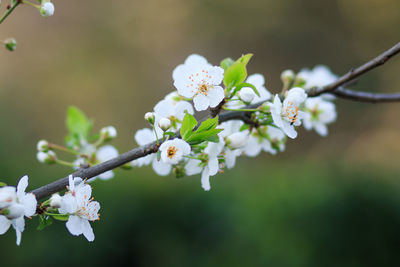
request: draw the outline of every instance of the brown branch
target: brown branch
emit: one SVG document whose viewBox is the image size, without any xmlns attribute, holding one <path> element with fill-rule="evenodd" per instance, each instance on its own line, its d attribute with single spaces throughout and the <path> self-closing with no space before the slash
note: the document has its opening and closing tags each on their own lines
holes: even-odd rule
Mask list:
<svg viewBox="0 0 400 267">
<path fill-rule="evenodd" d="M 331 92 L 365 73 L 377 67 L 382 65 L 387 62 L 390 58 L 394 56 L 400 52 L 400 42 L 391 48 L 375 58 L 371 60 L 359 67 L 351 70 L 349 72 L 342 76 L 334 82 L 326 86 L 319 88 L 311 89 L 307 91 L 308 96 L 317 96 L 323 93 Z"/>
<path fill-rule="evenodd" d="M 340 97 L 346 98 L 359 101 L 372 102 L 388 102 L 400 100 L 400 93 L 390 94 L 378 94 L 362 92 L 356 92 L 351 90 L 340 88 L 361 75 L 383 64 L 400 51 L 400 43 L 399 43 L 379 56 L 339 78 L 338 80 L 322 88 L 309 90 L 308 95 L 312 97 L 323 93 L 330 92 Z M 159 146 L 154 142 L 144 146 L 138 147 L 120 155 L 113 159 L 88 168 L 78 170 L 72 174 L 74 177 L 89 178 L 95 177 L 105 172 L 121 166 L 131 161 L 145 156 L 158 151 Z M 54 193 L 64 190 L 68 184 L 68 177 L 64 177 L 56 181 L 36 189 L 32 191 L 38 200 L 49 196 Z M 225 112 L 219 115 L 219 121 L 222 122 L 232 120 L 241 120 L 249 124 L 253 123 L 250 116 L 251 112 L 233 111 Z M 261 102 L 244 107 L 248 109 L 256 108 L 265 102 Z M 222 110 L 218 107 L 218 113 L 212 113 L 216 115 Z"/>
</svg>

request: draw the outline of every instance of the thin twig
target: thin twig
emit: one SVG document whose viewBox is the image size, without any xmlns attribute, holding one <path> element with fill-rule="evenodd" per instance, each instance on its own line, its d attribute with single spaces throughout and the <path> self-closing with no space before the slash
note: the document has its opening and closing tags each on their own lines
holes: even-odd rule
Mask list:
<svg viewBox="0 0 400 267">
<path fill-rule="evenodd" d="M 362 92 L 357 92 L 350 90 L 341 88 L 342 85 L 346 85 L 351 81 L 370 70 L 383 64 L 400 51 L 400 43 L 399 43 L 379 56 L 359 67 L 342 76 L 336 81 L 322 88 L 307 91 L 309 96 L 316 96 L 327 92 L 331 92 L 338 96 L 358 101 L 375 102 L 387 102 L 400 100 L 400 93 L 390 94 L 377 94 Z M 112 159 L 89 168 L 81 169 L 72 174 L 74 177 L 89 178 L 95 177 L 105 172 L 123 165 L 131 161 L 145 156 L 158 151 L 159 146 L 155 141 L 149 144 L 135 148 Z M 68 177 L 64 177 L 56 181 L 36 189 L 32 191 L 38 200 L 49 196 L 54 193 L 64 190 L 68 184 Z M 219 116 L 219 122 L 234 120 L 241 120 L 247 123 L 252 123 L 250 116 L 251 112 L 234 111 L 222 112 Z M 261 102 L 244 107 L 248 109 L 256 108 L 265 102 Z"/>
<path fill-rule="evenodd" d="M 14 10 L 22 1 L 20 0 L 16 0 L 4 14 L 0 19 L 0 25 Z"/>
</svg>

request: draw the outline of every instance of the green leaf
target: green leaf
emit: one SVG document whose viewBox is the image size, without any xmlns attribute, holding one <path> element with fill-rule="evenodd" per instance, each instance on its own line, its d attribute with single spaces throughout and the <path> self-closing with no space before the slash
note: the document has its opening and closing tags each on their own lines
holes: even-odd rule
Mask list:
<svg viewBox="0 0 400 267">
<path fill-rule="evenodd" d="M 210 141 L 206 138 L 208 138 L 211 136 L 216 135 L 224 129 L 212 129 L 210 130 L 198 132 L 195 132 L 191 135 L 190 135 L 186 141 L 191 142 L 195 142 L 202 141 L 200 142 L 206 141 Z M 215 138 L 211 138 L 214 140 L 215 140 Z"/>
<path fill-rule="evenodd" d="M 181 127 L 180 132 L 182 139 L 187 140 L 187 139 L 192 131 L 197 125 L 198 124 L 196 118 L 195 120 L 194 116 L 188 113 L 187 112 L 182 122 L 182 126 Z"/>
<path fill-rule="evenodd" d="M 244 87 L 250 87 L 254 91 L 256 95 L 260 97 L 260 95 L 258 91 L 255 86 L 249 83 L 242 83 L 238 85 L 234 88 L 234 89 L 232 93 L 232 95 L 236 94 L 236 92 L 237 92 Z"/>
<path fill-rule="evenodd" d="M 222 60 L 220 64 L 222 68 L 226 71 L 229 67 L 233 65 L 236 62 L 231 58 L 226 58 Z"/>
<path fill-rule="evenodd" d="M 42 230 L 48 226 L 52 224 L 53 221 L 51 217 L 49 216 L 42 215 L 40 216 L 39 217 L 39 224 L 37 228 L 37 230 Z"/>
<path fill-rule="evenodd" d="M 251 127 L 247 124 L 244 124 L 240 127 L 239 131 L 244 131 L 250 128 Z"/>
<path fill-rule="evenodd" d="M 248 54 L 244 55 L 240 58 L 225 71 L 224 76 L 224 83 L 225 87 L 230 88 L 232 88 L 245 81 L 247 77 L 247 67 L 246 69 L 247 64 L 251 58 L 253 54 Z"/>
<path fill-rule="evenodd" d="M 0 187 L 8 186 L 7 185 L 7 184 L 3 182 L 0 182 Z"/>
<path fill-rule="evenodd" d="M 203 121 L 195 132 L 195 133 L 209 130 L 213 129 L 218 126 L 218 116 L 217 116 L 213 118 L 208 118 L 207 120 Z"/>
<path fill-rule="evenodd" d="M 69 215 L 64 214 L 61 214 L 57 215 L 52 215 L 53 218 L 60 221 L 67 221 L 69 217 Z"/>
<path fill-rule="evenodd" d="M 165 132 L 165 135 L 167 135 L 171 137 L 175 137 L 176 133 L 174 132 Z"/>
<path fill-rule="evenodd" d="M 86 138 L 87 138 L 89 132 L 92 126 L 92 121 L 90 121 L 82 111 L 76 107 L 72 106 L 71 105 L 68 109 L 67 114 L 66 124 L 69 131 L 71 135 L 75 135 L 76 133 L 79 137 Z"/>
</svg>

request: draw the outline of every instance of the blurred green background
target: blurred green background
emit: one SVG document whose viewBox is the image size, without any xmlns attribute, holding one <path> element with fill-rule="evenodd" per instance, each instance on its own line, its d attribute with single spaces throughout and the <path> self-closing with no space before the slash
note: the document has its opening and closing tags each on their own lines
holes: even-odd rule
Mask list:
<svg viewBox="0 0 400 267">
<path fill-rule="evenodd" d="M 399 266 L 400 258 L 400 104 L 362 104 L 338 99 L 337 103 L 338 121 L 329 127 L 330 135 L 326 138 L 302 130 L 298 138 L 288 142 L 286 151 L 274 157 L 265 153 L 256 158 L 240 158 L 235 169 L 212 178 L 212 192 L 202 192 L 199 175 L 180 179 L 156 176 L 149 166 L 129 171 L 117 170 L 115 178 L 108 182 L 94 182 L 94 196 L 101 204 L 102 221 L 94 223 L 96 241 L 90 244 L 82 237 L 73 237 L 67 232 L 64 223 L 59 222 L 41 232 L 36 231 L 37 217 L 27 223 L 20 248 L 15 245 L 15 232 L 11 230 L 0 238 L 1 266 L 53 265 L 119 266 L 123 265 L 156 266 Z M 265 74 L 267 88 L 274 93 L 281 89 L 279 73 L 286 68 L 299 69 L 325 63 L 337 74 L 341 74 L 379 54 L 399 41 L 400 5 L 399 0 L 273 1 L 206 0 L 88 1 L 55 1 L 55 15 L 45 20 L 31 6 L 21 5 L 0 27 L 0 38 L 15 37 L 18 42 L 17 52 L 0 51 L 0 172 L 1 180 L 14 185 L 24 173 L 30 176 L 30 190 L 66 175 L 71 170 L 58 166 L 44 166 L 36 161 L 36 142 L 42 138 L 61 144 L 66 133 L 64 123 L 66 107 L 76 105 L 95 121 L 95 130 L 110 124 L 117 127 L 119 135 L 114 143 L 122 153 L 135 146 L 133 135 L 136 130 L 146 126 L 142 115 L 173 89 L 171 71 L 191 53 L 204 54 L 214 65 L 227 56 L 236 58 L 247 51 L 255 54 L 249 66 L 250 73 Z M 354 88 L 361 90 L 393 92 L 400 90 L 400 60 L 395 58 L 384 66 L 364 76 Z M 2 13 L 8 1 L 4 0 L 0 6 Z"/>
</svg>

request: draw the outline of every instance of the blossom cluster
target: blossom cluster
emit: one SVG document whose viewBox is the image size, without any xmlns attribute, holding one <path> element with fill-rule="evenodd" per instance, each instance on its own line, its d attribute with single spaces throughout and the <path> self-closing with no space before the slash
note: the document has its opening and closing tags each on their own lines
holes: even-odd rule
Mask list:
<svg viewBox="0 0 400 267">
<path fill-rule="evenodd" d="M 337 78 L 324 66 L 316 66 L 313 70 L 303 69 L 297 74 L 291 70 L 284 71 L 281 76 L 283 84 L 282 93 L 274 95 L 266 89 L 265 80 L 262 74 L 247 75 L 246 66 L 252 55 L 245 55 L 236 61 L 229 59 L 222 61 L 220 66 L 213 66 L 202 56 L 194 54 L 189 56 L 184 63 L 176 67 L 172 74 L 175 90 L 156 104 L 152 112 L 146 113 L 145 118 L 152 127 L 138 130 L 135 135 L 136 142 L 141 146 L 156 141 L 163 142 L 159 148 L 159 152 L 151 154 L 133 161 L 130 165 L 137 167 L 151 164 L 155 172 L 160 175 L 167 175 L 173 172 L 177 177 L 201 174 L 201 184 L 204 190 L 210 190 L 210 177 L 234 167 L 237 157 L 243 156 L 256 157 L 262 150 L 274 155 L 285 150 L 286 137 L 293 139 L 298 135 L 296 128 L 302 124 L 308 130 L 314 129 L 320 136 L 328 135 L 327 125 L 337 120 L 335 107 L 332 95 L 324 95 L 317 97 L 307 97 L 307 89 L 326 85 Z M 220 123 L 217 116 L 214 125 L 201 133 L 197 131 L 207 126 L 199 125 L 193 115 L 195 111 L 203 111 L 208 109 L 219 112 L 226 110 L 247 112 L 248 120 L 232 120 Z M 188 127 L 192 134 L 184 135 L 183 127 Z M 208 125 L 214 124 L 209 120 L 203 122 Z"/>
</svg>

